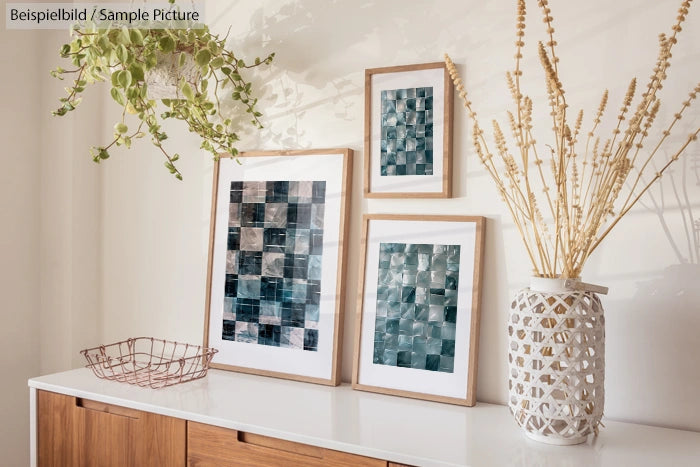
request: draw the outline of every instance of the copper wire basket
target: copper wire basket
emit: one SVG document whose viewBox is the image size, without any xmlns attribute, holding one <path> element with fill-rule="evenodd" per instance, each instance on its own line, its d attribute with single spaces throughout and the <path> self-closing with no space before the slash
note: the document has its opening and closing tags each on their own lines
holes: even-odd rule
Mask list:
<svg viewBox="0 0 700 467">
<path fill-rule="evenodd" d="M 139 337 L 83 350 L 79 352 L 87 359 L 87 366 L 100 378 L 137 385 L 142 387 L 161 388 L 205 377 L 214 354 L 219 350 L 190 344 L 186 344 L 149 337 Z"/>
</svg>

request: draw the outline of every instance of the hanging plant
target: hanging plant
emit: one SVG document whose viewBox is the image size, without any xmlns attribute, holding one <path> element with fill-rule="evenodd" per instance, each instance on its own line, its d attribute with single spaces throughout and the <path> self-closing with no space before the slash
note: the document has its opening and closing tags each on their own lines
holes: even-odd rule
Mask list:
<svg viewBox="0 0 700 467">
<path fill-rule="evenodd" d="M 162 23 L 158 29 L 129 29 L 119 26 L 104 28 L 93 25 L 71 31 L 71 42 L 62 46 L 60 56 L 71 60 L 74 69 L 67 70 L 59 67 L 52 71 L 53 76 L 63 80 L 65 75 L 74 76 L 73 84 L 65 89 L 68 95 L 60 99 L 61 106 L 52 114 L 62 116 L 76 109 L 80 102 L 82 93 L 88 85 L 104 81 L 111 83 L 110 96 L 123 109 L 121 118 L 114 126 L 114 138 L 108 144 L 91 148 L 90 152 L 95 163 L 108 158 L 114 145 L 130 148 L 133 140 L 149 135 L 152 143 L 164 154 L 166 168 L 180 180 L 182 176 L 175 164 L 179 157 L 177 153 L 172 154 L 163 146 L 167 136 L 160 123 L 167 119 L 178 119 L 186 123 L 189 130 L 201 138 L 201 148 L 211 152 L 215 159 L 221 152 L 237 156 L 236 144 L 240 137 L 231 129 L 233 118 L 222 110 L 223 104 L 229 98 L 238 103 L 238 108 L 256 128 L 263 128 L 259 119 L 262 114 L 256 110 L 257 98 L 253 95 L 251 83 L 242 76 L 245 70 L 272 63 L 274 52 L 263 59 L 257 57 L 251 65 L 226 48 L 226 39 L 211 33 L 205 24 L 201 28 L 173 29 Z M 158 105 L 158 101 L 166 107 L 164 111 Z"/>
</svg>

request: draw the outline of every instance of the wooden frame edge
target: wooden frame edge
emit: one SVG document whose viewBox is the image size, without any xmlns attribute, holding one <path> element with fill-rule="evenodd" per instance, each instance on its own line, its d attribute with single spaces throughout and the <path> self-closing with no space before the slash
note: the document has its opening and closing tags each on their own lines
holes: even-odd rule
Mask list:
<svg viewBox="0 0 700 467">
<path fill-rule="evenodd" d="M 451 198 L 453 189 L 452 182 L 454 100 L 454 92 L 452 82 L 444 62 L 433 62 L 420 64 L 394 66 L 365 69 L 364 102 L 365 107 L 364 114 L 364 139 L 363 198 L 393 199 L 398 198 L 419 198 L 434 199 Z M 375 74 L 404 72 L 443 68 L 444 94 L 444 108 L 443 117 L 444 121 L 443 142 L 443 163 L 442 190 L 438 192 L 373 192 L 370 185 L 371 173 L 370 165 L 371 153 L 371 77 Z"/>
<path fill-rule="evenodd" d="M 271 377 L 288 380 L 302 382 L 310 383 L 328 386 L 338 386 L 330 379 L 310 377 L 288 373 L 254 369 L 254 368 L 243 367 L 218 363 L 211 363 L 209 367 L 216 369 L 267 377 Z"/>
<path fill-rule="evenodd" d="M 453 147 L 454 135 L 453 137 L 454 119 L 454 93 L 453 84 L 445 63 L 443 61 L 444 71 L 444 84 L 445 92 L 444 115 L 443 115 L 445 130 L 443 136 L 444 153 L 443 172 L 443 190 L 444 198 L 451 198 L 453 188 L 452 183 Z"/>
<path fill-rule="evenodd" d="M 351 197 L 354 153 L 351 148 L 343 148 L 343 174 L 341 186 L 341 206 L 338 245 L 339 243 L 336 289 L 336 304 L 334 330 L 333 358 L 331 374 L 331 385 L 336 386 L 341 383 L 342 357 L 343 332 L 344 327 L 346 287 L 345 282 L 347 275 L 347 267 L 349 228 L 350 223 L 348 217 Z"/>
<path fill-rule="evenodd" d="M 360 261 L 360 275 L 358 283 L 358 293 L 356 311 L 356 321 L 352 378 L 352 389 L 384 394 L 452 404 L 470 407 L 474 406 L 476 402 L 476 381 L 478 361 L 478 348 L 481 296 L 481 284 L 483 276 L 483 270 L 486 218 L 482 216 L 442 215 L 434 215 L 426 216 L 405 214 L 364 214 L 362 220 L 361 254 Z M 469 333 L 470 338 L 469 345 L 467 384 L 465 398 L 457 398 L 367 385 L 359 383 L 360 352 L 364 303 L 363 304 L 366 270 L 366 261 L 368 241 L 369 226 L 370 220 L 404 220 L 474 222 L 476 226 L 474 252 L 474 271 L 472 289 L 472 310 Z"/>
<path fill-rule="evenodd" d="M 337 272 L 335 316 L 331 373 L 329 379 L 304 376 L 291 373 L 278 372 L 218 363 L 210 363 L 211 368 L 219 369 L 257 375 L 331 386 L 340 385 L 342 364 L 342 334 L 344 322 L 345 300 L 345 282 L 347 267 L 349 224 L 346 218 L 350 208 L 352 185 L 352 170 L 353 150 L 349 148 L 327 148 L 325 149 L 246 151 L 239 153 L 238 157 L 285 156 L 294 156 L 339 154 L 343 155 L 343 174 L 341 182 L 341 205 L 338 245 L 338 268 Z M 211 306 L 211 288 L 213 277 L 213 270 L 214 239 L 216 228 L 216 209 L 217 205 L 220 168 L 220 160 L 214 163 L 210 217 L 210 225 L 207 268 L 203 346 L 209 348 L 209 330 Z M 231 154 L 221 154 L 220 157 L 232 158 Z"/>
<path fill-rule="evenodd" d="M 474 406 L 476 402 L 477 379 L 478 369 L 478 357 L 480 333 L 482 289 L 486 231 L 486 217 L 480 217 L 476 222 L 475 252 L 474 257 L 475 262 L 474 269 L 472 295 L 472 305 L 471 328 L 469 355 L 468 366 L 469 364 L 467 398 L 468 406 Z"/>
<path fill-rule="evenodd" d="M 209 324 L 211 301 L 211 288 L 213 276 L 213 263 L 214 239 L 216 228 L 216 210 L 220 165 L 220 161 L 216 160 L 214 164 L 213 173 L 212 190 L 210 214 L 210 225 L 207 267 L 206 289 L 205 304 L 205 311 L 203 343 L 203 347 L 209 347 Z M 209 365 L 213 367 L 214 364 Z"/>
<path fill-rule="evenodd" d="M 370 177 L 371 173 L 370 166 L 371 136 L 371 114 L 370 110 L 371 106 L 371 79 L 372 71 L 366 68 L 365 73 L 364 104 L 365 106 L 364 113 L 364 133 L 363 174 L 363 196 L 366 198 L 371 197 L 370 186 Z"/>
<path fill-rule="evenodd" d="M 364 214 L 362 217 L 362 227 L 360 245 L 361 254 L 359 266 L 358 291 L 356 309 L 354 342 L 353 363 L 353 368 L 351 382 L 353 389 L 359 389 L 359 368 L 360 352 L 361 336 L 362 318 L 364 306 L 363 300 L 366 270 L 367 241 L 369 222 L 373 215 Z"/>
<path fill-rule="evenodd" d="M 446 396 L 430 395 L 423 393 L 403 390 L 391 389 L 368 385 L 358 384 L 353 384 L 353 389 L 363 391 L 381 394 L 435 402 L 445 403 L 462 406 L 471 406 L 467 399 L 457 398 Z"/>
</svg>

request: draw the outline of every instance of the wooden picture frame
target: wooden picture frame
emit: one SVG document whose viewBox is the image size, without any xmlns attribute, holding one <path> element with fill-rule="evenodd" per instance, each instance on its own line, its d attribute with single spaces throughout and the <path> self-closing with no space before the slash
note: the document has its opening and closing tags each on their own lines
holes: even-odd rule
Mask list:
<svg viewBox="0 0 700 467">
<path fill-rule="evenodd" d="M 485 221 L 484 217 L 452 216 L 380 215 L 363 216 L 362 248 L 352 381 L 353 389 L 469 406 L 475 405 L 481 290 Z"/>
<path fill-rule="evenodd" d="M 219 350 L 210 367 L 334 386 L 340 383 L 340 358 L 343 321 L 345 268 L 353 150 L 342 149 L 242 152 L 237 161 L 223 156 L 214 166 L 204 334 L 204 345 Z"/>
<path fill-rule="evenodd" d="M 365 101 L 364 174 L 363 190 L 365 198 L 448 198 L 452 196 L 452 139 L 453 117 L 453 86 L 444 62 L 365 69 Z"/>
</svg>

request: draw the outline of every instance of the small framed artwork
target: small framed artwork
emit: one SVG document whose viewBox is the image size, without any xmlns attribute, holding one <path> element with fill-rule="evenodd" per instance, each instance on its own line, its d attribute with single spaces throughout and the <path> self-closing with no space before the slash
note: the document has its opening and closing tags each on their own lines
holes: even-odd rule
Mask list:
<svg viewBox="0 0 700 467">
<path fill-rule="evenodd" d="M 447 198 L 451 196 L 451 166 L 453 111 L 453 87 L 444 62 L 369 69 L 365 70 L 365 133 L 364 162 L 364 196 L 370 198 Z"/>
<path fill-rule="evenodd" d="M 219 349 L 211 367 L 337 386 L 340 377 L 339 358 L 343 318 L 344 288 L 344 271 L 351 179 L 351 149 L 324 149 L 319 150 L 251 152 L 241 153 L 238 161 L 223 156 L 215 165 L 213 191 L 204 344 Z"/>
<path fill-rule="evenodd" d="M 469 406 L 475 405 L 478 342 L 480 290 L 485 222 L 484 217 L 439 216 L 366 215 L 363 220 L 360 297 L 358 305 L 355 350 L 352 384 L 355 389 Z"/>
</svg>

